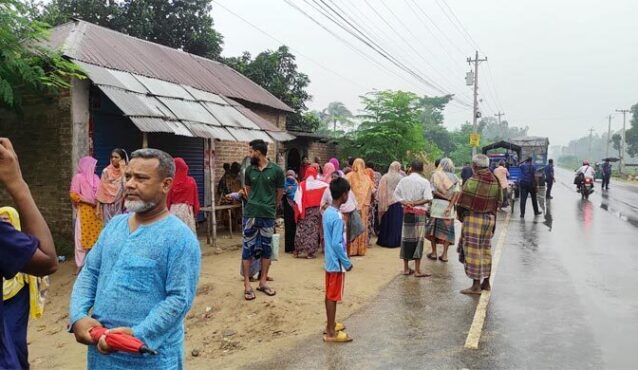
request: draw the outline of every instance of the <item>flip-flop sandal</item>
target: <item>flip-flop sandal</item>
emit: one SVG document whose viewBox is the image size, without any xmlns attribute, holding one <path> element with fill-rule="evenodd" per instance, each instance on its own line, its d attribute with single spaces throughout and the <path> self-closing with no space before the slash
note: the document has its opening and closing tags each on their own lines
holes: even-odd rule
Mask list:
<svg viewBox="0 0 638 370">
<path fill-rule="evenodd" d="M 419 278 L 431 277 L 433 275 L 425 273 L 420 273 L 422 274 L 415 274 L 414 277 Z"/>
<path fill-rule="evenodd" d="M 407 273 L 404 271 L 402 274 L 402 275 L 407 276 L 412 275 L 415 271 L 413 269 L 409 269 Z"/>
<path fill-rule="evenodd" d="M 258 287 L 257 290 L 267 295 L 268 296 L 274 296 L 276 295 L 276 291 L 269 287 Z"/>
<path fill-rule="evenodd" d="M 335 325 L 335 331 L 337 332 L 344 331 L 346 328 L 344 324 L 342 323 L 337 322 Z M 325 330 L 323 334 L 327 334 L 327 332 Z"/>
<path fill-rule="evenodd" d="M 335 343 L 344 343 L 351 342 L 354 340 L 344 331 L 339 331 L 336 336 L 331 338 L 327 337 L 327 335 L 324 335 L 323 340 L 324 342 Z"/>
<path fill-rule="evenodd" d="M 428 259 L 436 261 L 437 260 L 437 256 L 435 254 L 429 253 L 431 254 L 427 254 L 426 256 Z"/>
<path fill-rule="evenodd" d="M 245 290 L 244 295 L 245 300 L 250 301 L 255 299 L 256 297 L 254 292 L 251 288 L 250 290 Z"/>
<path fill-rule="evenodd" d="M 444 259 L 441 257 L 437 258 L 442 262 L 448 262 L 448 259 Z"/>
</svg>

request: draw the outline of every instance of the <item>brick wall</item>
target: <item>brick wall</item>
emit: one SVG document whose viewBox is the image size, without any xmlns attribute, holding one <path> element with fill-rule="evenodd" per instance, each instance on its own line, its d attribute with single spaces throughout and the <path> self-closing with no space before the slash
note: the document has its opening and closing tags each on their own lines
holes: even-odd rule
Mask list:
<svg viewBox="0 0 638 370">
<path fill-rule="evenodd" d="M 330 158 L 338 156 L 337 155 L 336 145 L 332 144 L 324 143 L 316 141 L 313 142 L 311 141 L 308 146 L 308 158 L 313 162 L 315 157 L 319 157 L 322 165 L 327 162 Z"/>
<path fill-rule="evenodd" d="M 286 116 L 285 112 L 262 106 L 249 103 L 250 102 L 242 102 L 242 104 L 250 109 L 255 113 L 281 129 L 286 131 Z"/>
<path fill-rule="evenodd" d="M 68 192 L 73 173 L 72 168 L 72 138 L 71 99 L 68 91 L 58 97 L 25 101 L 23 115 L 19 116 L 11 112 L 0 111 L 0 135 L 11 139 L 18 155 L 23 175 L 29 185 L 34 198 L 52 232 L 59 251 L 68 253 L 72 247 L 72 215 Z M 3 189 L 0 193 L 0 204 L 7 205 L 13 203 Z"/>
<path fill-rule="evenodd" d="M 233 164 L 233 162 L 237 162 L 241 163 L 245 157 L 249 155 L 249 148 L 248 143 L 243 142 L 221 141 L 217 141 L 215 144 L 215 186 L 224 174 L 223 165 L 225 163 Z M 275 150 L 275 144 L 268 144 L 268 157 L 274 160 Z"/>
</svg>

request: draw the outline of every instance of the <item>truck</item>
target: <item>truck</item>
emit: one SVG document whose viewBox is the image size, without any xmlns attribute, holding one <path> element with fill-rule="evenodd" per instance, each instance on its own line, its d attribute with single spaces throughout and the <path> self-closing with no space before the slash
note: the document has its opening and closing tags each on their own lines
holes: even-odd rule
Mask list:
<svg viewBox="0 0 638 370">
<path fill-rule="evenodd" d="M 536 137 L 529 136 L 525 137 L 514 138 L 507 141 L 499 141 L 483 147 L 481 152 L 490 158 L 490 168 L 496 167 L 501 160 L 505 161 L 510 173 L 510 179 L 509 177 L 511 204 L 513 209 L 515 199 L 519 197 L 518 184 L 521 174 L 519 167 L 518 167 L 521 162 L 530 157 L 536 168 L 536 178 L 538 186 L 542 188 L 545 186 L 544 168 L 547 164 L 548 158 L 549 139 L 546 137 Z M 539 194 L 543 194 L 546 192 L 539 190 Z"/>
</svg>

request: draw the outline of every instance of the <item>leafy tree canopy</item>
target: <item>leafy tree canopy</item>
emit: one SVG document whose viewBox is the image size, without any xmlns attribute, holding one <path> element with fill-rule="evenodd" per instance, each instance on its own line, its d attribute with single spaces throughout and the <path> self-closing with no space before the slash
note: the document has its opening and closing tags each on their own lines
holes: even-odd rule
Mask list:
<svg viewBox="0 0 638 370">
<path fill-rule="evenodd" d="M 30 95 L 56 92 L 58 89 L 68 87 L 70 77 L 82 77 L 80 70 L 71 63 L 63 58 L 59 52 L 46 49 L 39 43 L 48 36 L 49 26 L 43 23 L 29 18 L 30 8 L 20 1 L 14 0 L 1 0 L 0 5 L 0 107 L 19 111 L 24 97 Z"/>
<path fill-rule="evenodd" d="M 250 53 L 246 52 L 240 57 L 227 58 L 224 62 L 267 90 L 297 112 L 288 116 L 288 127 L 295 130 L 308 131 L 313 131 L 317 129 L 315 121 L 306 121 L 312 117 L 303 113 L 307 110 L 306 102 L 312 98 L 306 90 L 310 82 L 309 77 L 305 74 L 298 71 L 295 57 L 286 46 L 281 46 L 276 50 L 270 50 L 262 52 L 253 59 Z"/>
<path fill-rule="evenodd" d="M 219 59 L 223 44 L 223 36 L 213 29 L 213 19 L 210 13 L 212 8 L 209 0 L 170 1 L 166 0 L 126 0 L 122 1 L 104 0 L 53 0 L 41 6 L 38 18 L 42 21 L 55 26 L 69 21 L 72 16 L 139 38 L 147 40 L 211 59 Z"/>
</svg>

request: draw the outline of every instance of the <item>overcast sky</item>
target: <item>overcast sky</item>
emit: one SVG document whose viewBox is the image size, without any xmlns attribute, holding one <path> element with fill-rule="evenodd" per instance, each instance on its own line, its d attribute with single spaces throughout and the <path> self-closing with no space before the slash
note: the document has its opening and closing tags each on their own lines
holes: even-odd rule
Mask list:
<svg viewBox="0 0 638 370">
<path fill-rule="evenodd" d="M 638 101 L 638 75 L 635 67 L 638 63 L 638 0 L 537 0 L 531 1 L 515 0 L 333 0 L 345 15 L 353 16 L 365 32 L 395 57 L 442 90 L 455 93 L 460 103 L 451 104 L 446 112 L 446 125 L 453 129 L 471 118 L 471 109 L 462 104 L 472 102 L 470 87 L 465 86 L 465 74 L 469 69 L 466 58 L 474 55 L 474 42 L 489 59 L 479 67 L 481 110 L 484 116 L 503 111 L 511 125 L 530 126 L 530 135 L 549 136 L 552 144 L 565 144 L 571 139 L 588 134 L 590 127 L 601 133 L 607 133 L 607 114 L 613 114 L 612 130 L 622 127 L 622 116 L 613 111 L 618 108 L 628 108 Z M 310 76 L 311 109 L 322 110 L 330 101 L 342 101 L 355 113 L 360 109 L 359 96 L 374 89 L 402 89 L 435 96 L 441 93 L 409 76 L 331 23 L 303 0 L 293 0 L 295 4 L 360 50 L 355 51 L 282 0 L 216 0 L 213 4 L 214 27 L 224 35 L 224 56 L 234 56 L 246 51 L 255 54 L 266 49 L 275 49 L 283 42 L 297 55 L 299 70 Z M 220 6 L 227 8 L 280 41 L 273 40 Z M 462 24 L 455 22 L 456 15 Z"/>
</svg>

